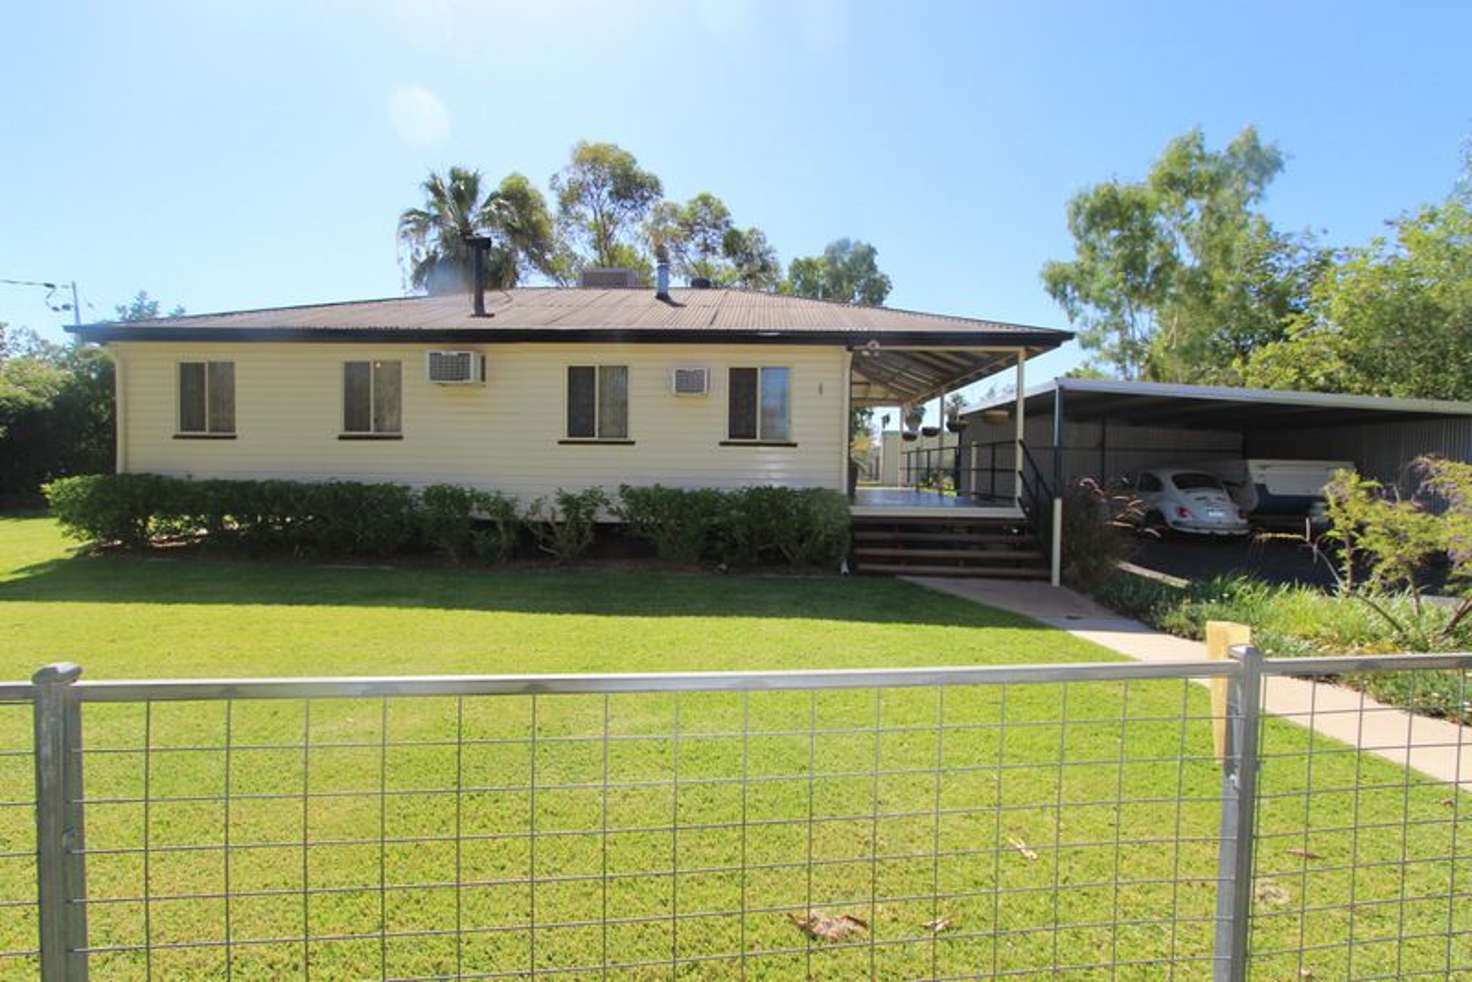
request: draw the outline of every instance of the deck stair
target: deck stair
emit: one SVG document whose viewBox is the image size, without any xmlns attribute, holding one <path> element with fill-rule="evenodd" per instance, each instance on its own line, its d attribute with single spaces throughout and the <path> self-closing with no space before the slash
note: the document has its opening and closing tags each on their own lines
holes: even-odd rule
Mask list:
<svg viewBox="0 0 1472 982">
<path fill-rule="evenodd" d="M 945 515 L 930 516 L 855 515 L 852 519 L 853 544 L 852 553 L 856 572 L 868 575 L 895 575 L 1038 579 L 1047 579 L 1050 573 L 1047 552 L 1026 519 Z"/>
</svg>

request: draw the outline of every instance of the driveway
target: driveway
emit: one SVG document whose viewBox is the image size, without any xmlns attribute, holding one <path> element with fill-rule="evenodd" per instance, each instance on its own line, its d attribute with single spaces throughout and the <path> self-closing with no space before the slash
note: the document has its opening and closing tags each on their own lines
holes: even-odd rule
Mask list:
<svg viewBox="0 0 1472 982">
<path fill-rule="evenodd" d="M 1179 536 L 1161 540 L 1141 539 L 1139 551 L 1130 559 L 1134 564 L 1154 571 L 1189 580 L 1205 580 L 1214 576 L 1239 573 L 1272 583 L 1298 583 L 1327 588 L 1334 586 L 1334 576 L 1322 559 L 1316 560 L 1306 545 L 1287 541 L 1247 537 L 1240 539 L 1212 539 Z"/>
</svg>

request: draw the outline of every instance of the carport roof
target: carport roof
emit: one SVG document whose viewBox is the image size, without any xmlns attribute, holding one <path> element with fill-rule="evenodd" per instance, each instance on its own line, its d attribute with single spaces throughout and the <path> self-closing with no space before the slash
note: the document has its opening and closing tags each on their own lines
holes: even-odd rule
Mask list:
<svg viewBox="0 0 1472 982">
<path fill-rule="evenodd" d="M 1109 419 L 1138 424 L 1165 426 L 1188 425 L 1205 429 L 1244 431 L 1273 427 L 1318 427 L 1399 420 L 1472 417 L 1472 403 L 1442 400 L 1393 398 L 1342 394 L 1108 380 L 1059 378 L 1027 391 L 1026 410 L 1029 414 L 1051 414 L 1056 395 L 1061 391 L 1065 418 L 1073 420 Z M 979 407 L 967 415 L 1014 406 L 1014 398 L 1008 397 Z"/>
</svg>

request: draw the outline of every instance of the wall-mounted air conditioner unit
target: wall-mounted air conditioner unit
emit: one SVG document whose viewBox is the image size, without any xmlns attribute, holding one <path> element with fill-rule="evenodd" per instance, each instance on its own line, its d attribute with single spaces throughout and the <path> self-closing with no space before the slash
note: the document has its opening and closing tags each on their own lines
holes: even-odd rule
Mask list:
<svg viewBox="0 0 1472 982">
<path fill-rule="evenodd" d="M 701 366 L 678 366 L 670 370 L 670 388 L 673 395 L 680 396 L 704 397 L 709 393 L 709 368 Z"/>
<path fill-rule="evenodd" d="M 484 382 L 486 357 L 474 351 L 460 351 L 440 350 L 426 352 L 426 378 L 430 383 L 441 384 L 470 384 Z"/>
</svg>

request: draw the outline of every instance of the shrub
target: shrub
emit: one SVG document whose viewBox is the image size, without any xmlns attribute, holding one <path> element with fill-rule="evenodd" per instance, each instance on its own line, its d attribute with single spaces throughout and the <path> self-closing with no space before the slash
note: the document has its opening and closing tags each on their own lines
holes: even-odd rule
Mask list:
<svg viewBox="0 0 1472 982">
<path fill-rule="evenodd" d="M 1131 495 L 1109 490 L 1095 480 L 1086 478 L 1072 483 L 1065 489 L 1062 515 L 1061 576 L 1067 584 L 1089 591 L 1117 575 L 1119 563 L 1133 555 L 1137 544 L 1135 536 L 1142 512 L 1141 502 Z"/>
<path fill-rule="evenodd" d="M 474 513 L 476 508 L 475 493 L 472 489 L 454 485 L 436 484 L 423 489 L 420 496 L 420 529 L 426 542 L 441 551 L 454 562 L 463 561 L 473 550 Z"/>
<path fill-rule="evenodd" d="M 168 479 L 149 474 L 121 474 L 117 475 L 90 475 L 62 478 L 49 482 L 43 489 L 52 510 L 68 535 L 81 540 L 106 544 L 115 542 L 131 548 L 147 545 L 151 531 L 151 520 Z"/>
<path fill-rule="evenodd" d="M 535 499 L 527 509 L 526 520 L 539 548 L 561 562 L 570 561 L 584 555 L 593 542 L 598 513 L 610 503 L 607 496 L 601 487 L 593 487 L 580 491 L 558 489 L 554 496 L 554 503 L 550 508 L 545 498 Z"/>
<path fill-rule="evenodd" d="M 413 490 L 407 486 L 389 483 L 364 483 L 333 481 L 308 486 L 306 514 L 311 527 L 305 543 L 310 547 L 333 553 L 386 556 L 394 554 L 410 542 L 416 531 L 416 502 Z"/>
<path fill-rule="evenodd" d="M 726 509 L 726 494 L 714 489 L 686 490 L 661 486 L 635 487 L 625 484 L 619 488 L 619 502 L 614 511 L 634 537 L 652 544 L 660 558 L 677 562 L 694 563 L 711 555 L 723 525 Z"/>
<path fill-rule="evenodd" d="M 472 533 L 472 547 L 476 555 L 485 562 L 500 563 L 508 561 L 514 554 L 519 541 L 522 523 L 517 500 L 500 492 L 477 492 L 477 513 L 485 519 L 477 523 Z"/>
<path fill-rule="evenodd" d="M 729 493 L 718 540 L 721 558 L 728 562 L 747 565 L 778 557 L 793 566 L 816 565 L 836 565 L 846 557 L 849 545 L 850 521 L 847 498 L 842 494 L 824 489 L 794 489 L 770 486 L 753 486 Z"/>
<path fill-rule="evenodd" d="M 440 483 L 424 488 L 420 494 L 418 515 L 421 534 L 428 544 L 439 549 L 456 563 L 474 555 L 488 562 L 504 562 L 514 553 L 520 528 L 520 522 L 515 500 L 499 493 Z"/>
</svg>

